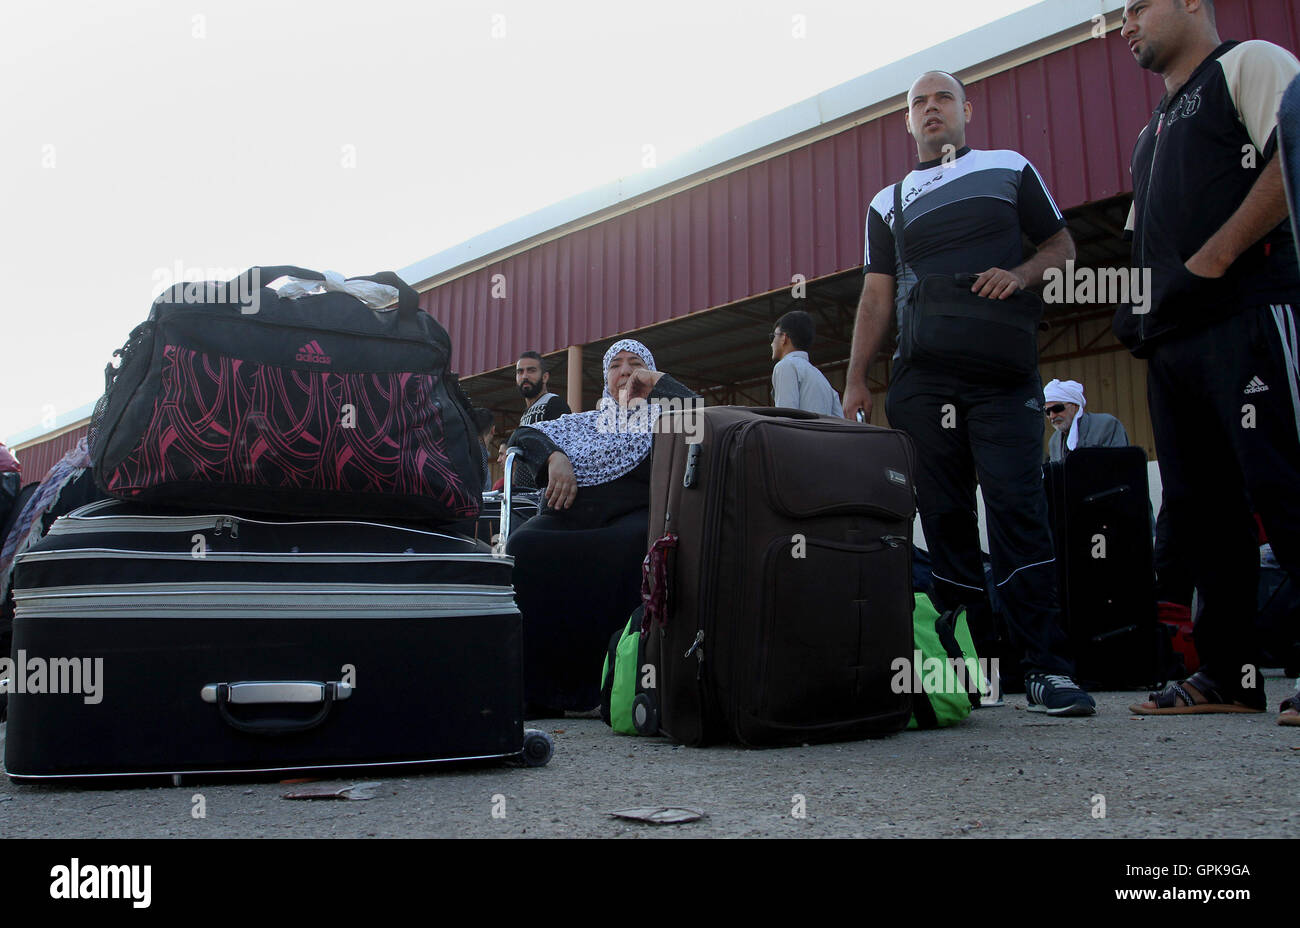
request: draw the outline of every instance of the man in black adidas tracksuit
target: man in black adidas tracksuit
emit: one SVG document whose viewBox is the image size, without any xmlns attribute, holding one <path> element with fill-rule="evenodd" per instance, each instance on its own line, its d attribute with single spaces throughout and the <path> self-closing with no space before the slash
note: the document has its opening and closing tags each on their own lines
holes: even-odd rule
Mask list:
<svg viewBox="0 0 1300 928">
<path fill-rule="evenodd" d="M 917 449 L 916 483 L 919 509 L 934 568 L 935 596 L 943 609 L 966 604 L 974 627 L 988 627 L 990 615 L 977 526 L 975 488 L 977 475 L 986 506 L 994 582 L 1005 607 L 1014 645 L 1025 653 L 1027 707 L 1055 715 L 1093 715 L 1093 698 L 1076 686 L 1060 623 L 1055 562 L 1042 483 L 1042 383 L 1036 371 L 1019 383 L 995 383 L 896 358 L 886 403 L 890 423 L 910 435 Z M 919 77 L 909 93 L 908 129 L 915 139 L 920 163 L 902 182 L 906 264 L 898 261 L 893 186 L 881 190 L 867 210 L 864 289 L 859 303 L 843 405 L 846 418 L 872 410 L 865 372 L 884 341 L 896 308 L 903 326 L 911 291 L 926 274 L 978 274 L 972 290 L 993 306 L 1018 290 L 1040 284 L 1047 268 L 1061 268 L 1075 253 L 1066 224 L 1033 165 L 1015 151 L 975 151 L 965 147 L 965 127 L 972 113 L 961 82 L 942 71 Z M 1026 260 L 1021 235 L 1028 235 L 1038 250 Z"/>
<path fill-rule="evenodd" d="M 1276 117 L 1283 91 L 1300 69 L 1295 56 L 1268 41 L 1219 42 L 1212 0 L 1128 0 L 1122 34 L 1139 65 L 1162 76 L 1168 92 L 1137 142 L 1132 159 L 1134 198 L 1130 221 L 1134 266 L 1151 271 L 1148 313 L 1122 307 L 1114 319 L 1115 335 L 1139 357 L 1148 358 L 1148 397 L 1172 538 L 1179 556 L 1189 561 L 1204 605 L 1195 633 L 1201 672 L 1132 708 L 1144 714 L 1263 711 L 1265 704 L 1254 625 L 1260 559 L 1251 511 L 1258 512 L 1280 563 L 1294 573 L 1300 566 L 1300 406 L 1297 327 L 1292 305 L 1300 305 L 1300 271 L 1289 225 L 1276 145 Z"/>
</svg>

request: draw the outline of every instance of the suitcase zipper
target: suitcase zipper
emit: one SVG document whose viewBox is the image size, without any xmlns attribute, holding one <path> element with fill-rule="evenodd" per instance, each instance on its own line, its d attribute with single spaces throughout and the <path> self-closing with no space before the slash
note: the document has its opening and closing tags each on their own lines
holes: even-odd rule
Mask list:
<svg viewBox="0 0 1300 928">
<path fill-rule="evenodd" d="M 209 550 L 201 559 L 210 562 L 309 563 L 340 564 L 409 563 L 413 561 L 487 563 L 510 566 L 514 564 L 512 557 L 489 554 L 428 554 L 409 552 L 378 553 L 253 551 L 231 552 L 220 553 Z M 106 559 L 194 561 L 196 557 L 189 551 L 154 551 L 135 549 L 92 548 L 72 548 L 65 550 L 29 551 L 18 555 L 14 562 L 21 563 L 56 560 L 83 561 L 89 556 Z"/>
<path fill-rule="evenodd" d="M 702 576 L 700 599 L 702 605 L 698 618 L 697 633 L 685 656 L 696 655 L 696 687 L 699 704 L 701 744 L 713 740 L 715 726 L 705 673 L 705 657 L 703 643 L 710 628 L 719 583 L 718 570 L 714 569 Z M 724 540 L 720 537 L 728 455 L 744 428 L 723 437 L 712 456 L 713 461 L 706 490 L 714 491 L 703 524 L 703 551 L 718 551 Z"/>
<path fill-rule="evenodd" d="M 740 635 L 739 621 L 730 622 L 731 634 L 726 644 L 731 655 L 730 690 L 725 701 L 727 709 L 726 716 L 730 723 L 724 722 L 731 730 L 733 735 L 737 734 L 735 727 L 739 705 L 738 685 L 742 666 L 746 663 L 737 651 Z M 746 487 L 744 480 L 744 444 L 749 432 L 763 419 L 747 424 L 737 431 L 734 447 L 736 458 L 734 470 L 736 485 L 743 494 Z M 733 589 L 740 591 L 740 604 L 744 615 L 745 598 L 751 594 L 746 584 L 745 558 L 740 558 Z M 744 539 L 748 537 L 746 519 L 749 499 L 742 495 L 737 516 L 739 538 Z"/>
<path fill-rule="evenodd" d="M 231 539 L 238 538 L 238 524 L 234 518 L 230 517 L 219 517 L 216 522 L 213 532 L 214 536 L 221 536 L 223 529 L 229 529 Z"/>
<path fill-rule="evenodd" d="M 240 524 L 283 528 L 287 527 L 364 526 L 431 537 L 460 541 L 466 540 L 455 536 L 402 526 L 350 520 L 308 521 L 272 521 L 218 514 L 190 516 L 172 515 L 116 515 L 99 513 L 120 503 L 114 499 L 92 503 L 58 519 L 51 527 L 48 535 L 67 535 L 88 533 L 183 532 L 212 528 L 217 535 L 226 528 L 230 529 L 232 538 L 238 537 L 238 528 Z"/>
<path fill-rule="evenodd" d="M 222 324 L 238 320 L 238 324 L 254 324 L 258 329 L 277 328 L 311 333 L 314 338 L 322 335 L 331 336 L 345 336 L 372 339 L 388 343 L 398 342 L 416 346 L 428 353 L 436 356 L 442 353 L 429 342 L 418 338 L 352 330 L 327 326 L 319 327 L 303 323 L 268 321 L 264 318 L 253 320 L 241 315 L 221 317 Z M 178 319 L 212 320 L 212 314 L 205 312 L 181 312 L 171 312 L 162 325 L 173 325 Z M 257 363 L 293 370 L 299 370 L 274 361 L 258 361 Z M 302 370 L 319 371 L 319 368 L 302 368 Z M 444 359 L 449 367 L 450 358 Z M 344 373 L 366 373 L 361 371 Z"/>
<path fill-rule="evenodd" d="M 349 586 L 331 589 L 327 586 L 294 584 L 200 583 L 191 584 L 163 583 L 110 588 L 74 586 L 15 591 L 16 616 L 27 618 L 115 618 L 123 616 L 142 618 L 258 618 L 262 617 L 341 618 L 369 617 L 414 618 L 508 614 L 518 611 L 510 587 L 487 589 L 376 586 L 368 589 Z"/>
<path fill-rule="evenodd" d="M 696 676 L 697 682 L 702 682 L 703 665 L 705 656 L 702 646 L 705 637 L 705 633 L 702 629 L 698 631 L 693 642 L 683 656 L 685 658 L 689 658 L 693 653 L 697 659 L 697 669 Z"/>
</svg>

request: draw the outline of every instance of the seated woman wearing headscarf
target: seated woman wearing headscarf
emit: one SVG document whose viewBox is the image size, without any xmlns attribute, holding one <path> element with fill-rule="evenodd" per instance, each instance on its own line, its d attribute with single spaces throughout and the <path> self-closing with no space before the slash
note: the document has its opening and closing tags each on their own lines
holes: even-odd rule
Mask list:
<svg viewBox="0 0 1300 928">
<path fill-rule="evenodd" d="M 590 710 L 599 703 L 599 666 L 614 630 L 621 628 L 640 601 L 640 566 L 647 548 L 650 454 L 659 407 L 655 399 L 698 397 L 668 374 L 657 371 L 652 353 L 637 340 L 623 339 L 611 346 L 602 359 L 606 385 L 597 409 L 516 429 L 508 443 L 521 449 L 522 462 L 545 487 L 543 511 L 510 535 L 506 551 L 515 558 L 514 581 L 517 601 L 523 617 L 526 715 L 531 718 L 558 717 L 566 710 Z"/>
</svg>

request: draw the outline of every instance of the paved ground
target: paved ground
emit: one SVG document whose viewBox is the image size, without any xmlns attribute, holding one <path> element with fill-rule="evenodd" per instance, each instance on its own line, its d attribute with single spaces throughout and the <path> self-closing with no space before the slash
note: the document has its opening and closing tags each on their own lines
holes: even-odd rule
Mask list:
<svg viewBox="0 0 1300 928">
<path fill-rule="evenodd" d="M 724 747 L 695 750 L 658 740 L 615 736 L 596 719 L 571 719 L 540 724 L 556 741 L 556 755 L 546 768 L 475 767 L 404 776 L 363 774 L 337 784 L 381 780 L 375 798 L 367 801 L 287 801 L 280 796 L 294 788 L 275 782 L 186 784 L 180 788 L 78 789 L 0 783 L 0 833 L 8 837 L 485 837 L 646 836 L 799 837 L 1299 837 L 1300 813 L 1295 786 L 1300 779 L 1300 728 L 1278 727 L 1272 711 L 1264 715 L 1135 718 L 1126 709 L 1134 694 L 1102 693 L 1097 717 L 1080 720 L 1051 719 L 1024 711 L 1024 696 L 1008 696 L 1006 707 L 978 711 L 964 727 L 847 744 L 760 751 Z M 707 814 L 698 822 L 667 827 L 617 821 L 605 813 L 616 809 L 660 805 L 694 806 Z M 1291 690 L 1288 680 L 1266 680 L 1271 707 Z M 193 816 L 200 795 L 206 817 Z M 804 817 L 794 815 L 802 796 Z"/>
</svg>

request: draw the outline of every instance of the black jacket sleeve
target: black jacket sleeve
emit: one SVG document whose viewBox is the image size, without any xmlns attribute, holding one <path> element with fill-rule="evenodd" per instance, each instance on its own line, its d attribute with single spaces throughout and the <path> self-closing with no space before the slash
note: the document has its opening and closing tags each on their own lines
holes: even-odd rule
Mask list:
<svg viewBox="0 0 1300 928">
<path fill-rule="evenodd" d="M 650 391 L 650 399 L 661 398 L 698 398 L 699 395 L 678 381 L 666 372 Z"/>
<path fill-rule="evenodd" d="M 513 432 L 506 445 L 520 448 L 522 463 L 533 476 L 536 483 L 543 483 L 541 476 L 546 466 L 546 461 L 552 453 L 561 449 L 543 432 L 530 426 L 522 426 Z M 521 463 L 517 458 L 516 467 Z"/>
</svg>

